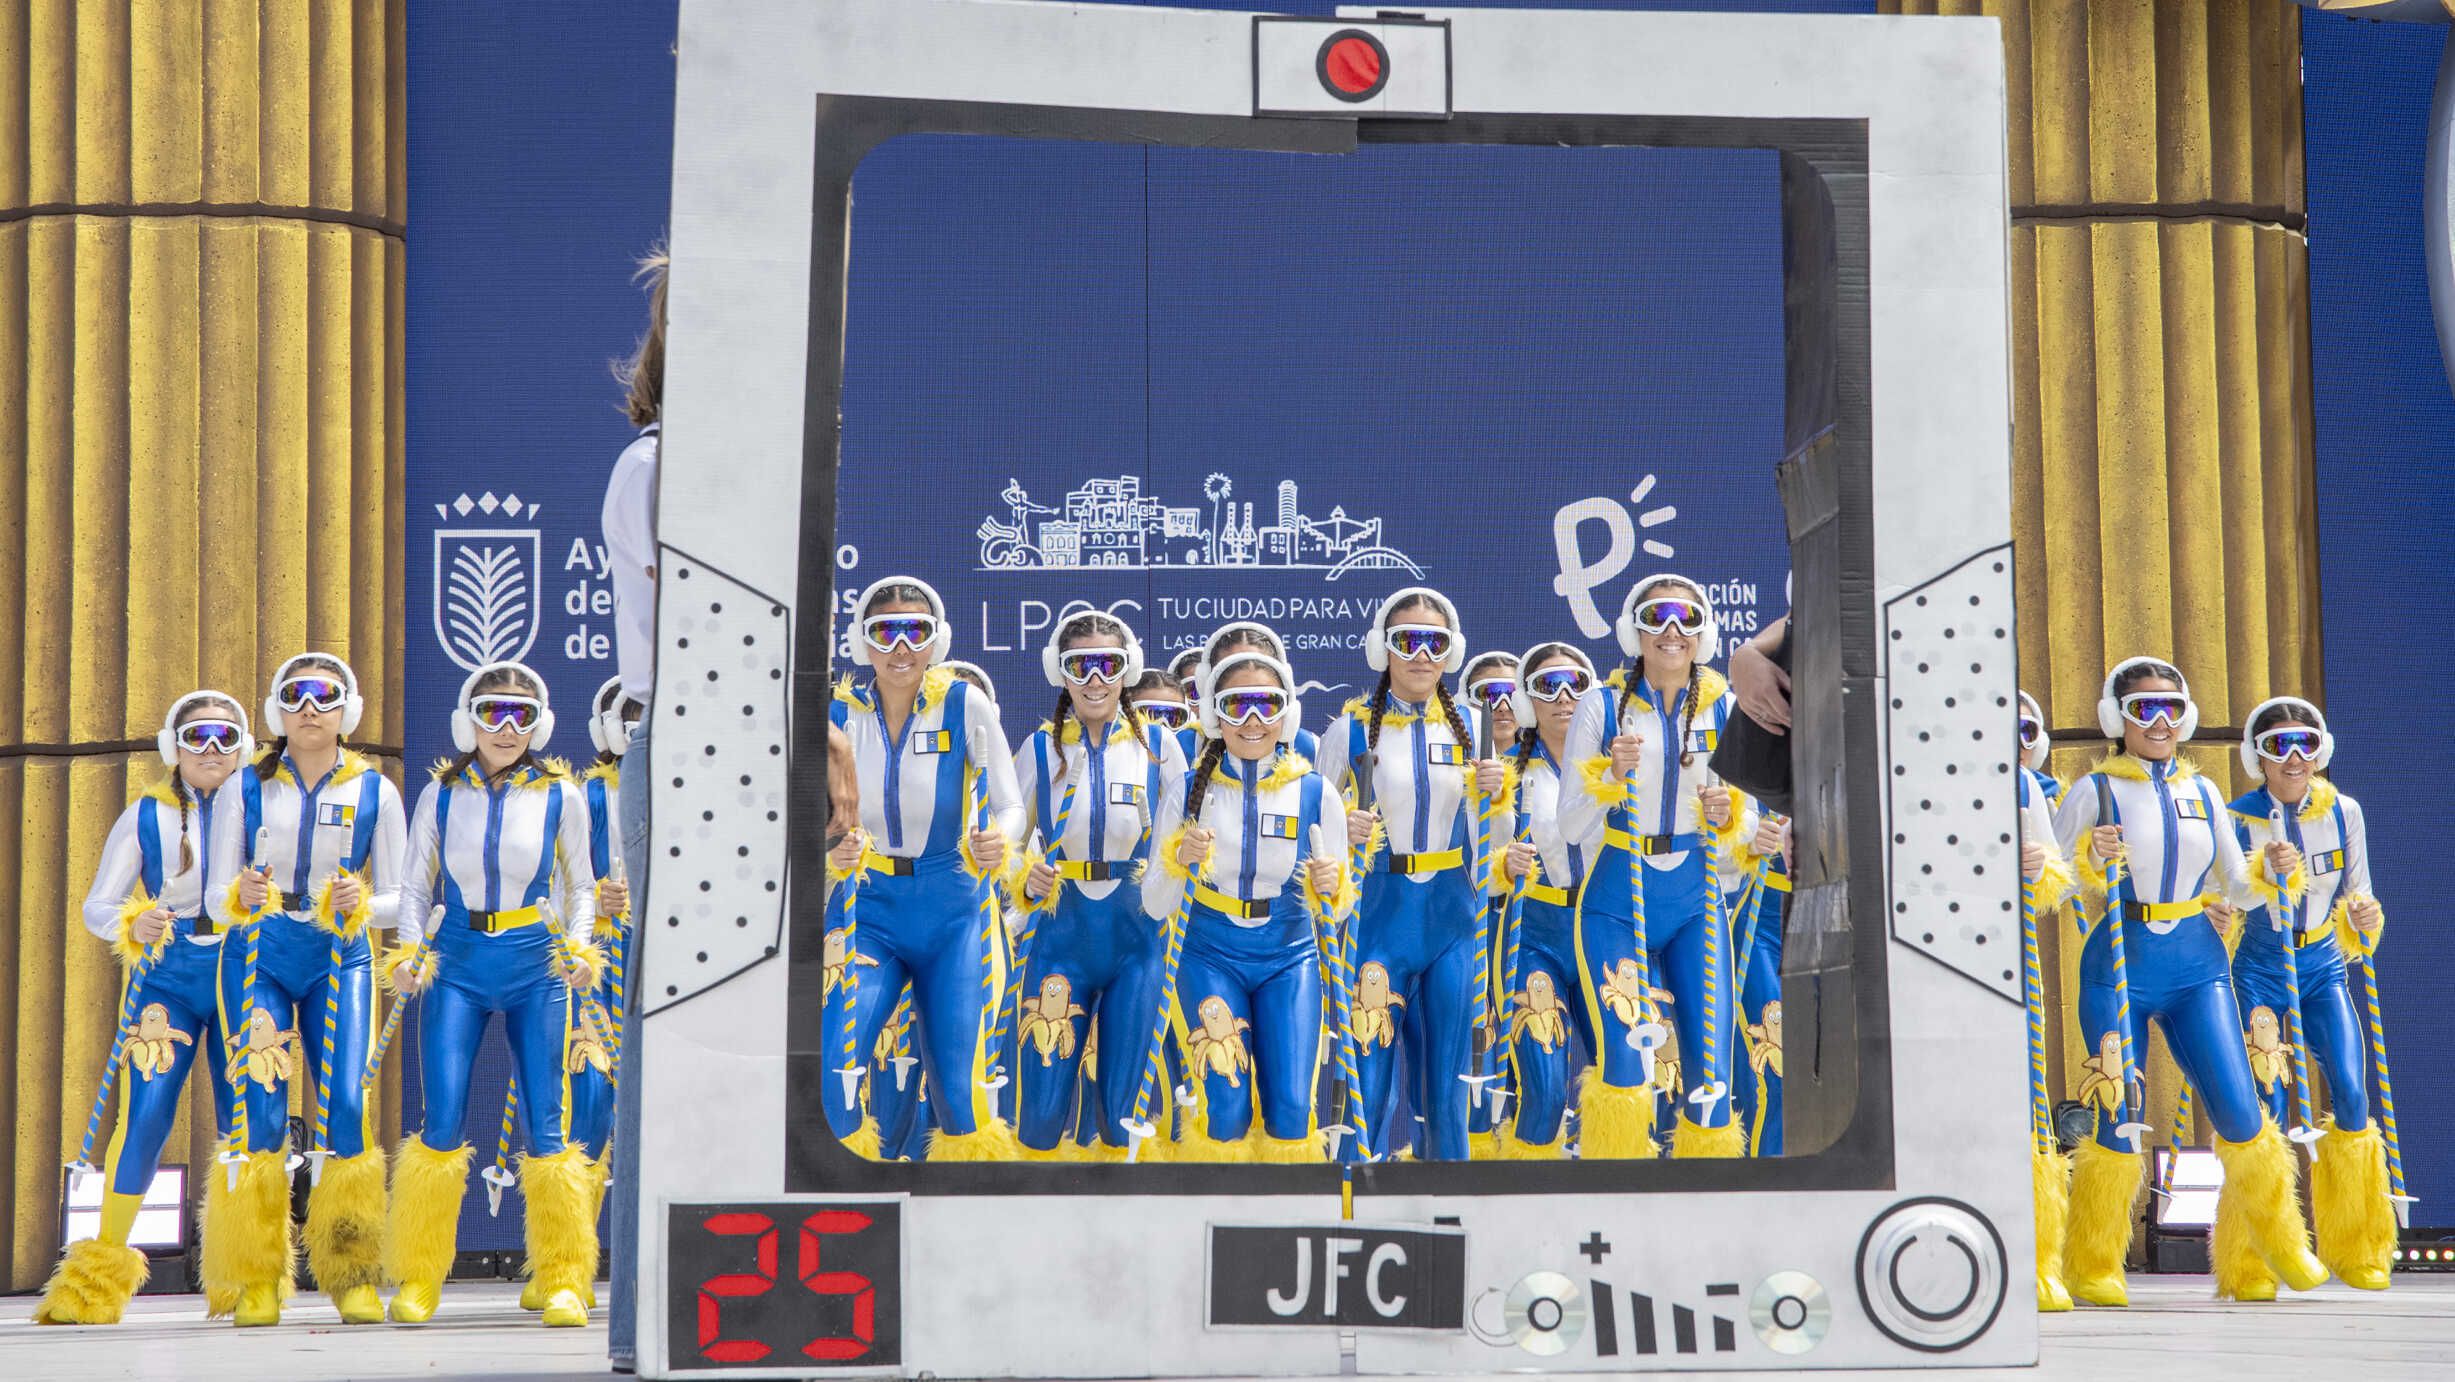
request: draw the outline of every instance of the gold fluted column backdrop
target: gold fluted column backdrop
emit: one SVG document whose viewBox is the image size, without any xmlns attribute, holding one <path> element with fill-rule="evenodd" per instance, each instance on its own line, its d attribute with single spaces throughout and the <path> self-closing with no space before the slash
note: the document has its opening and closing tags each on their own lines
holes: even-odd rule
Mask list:
<svg viewBox="0 0 2455 1382">
<path fill-rule="evenodd" d="M 2105 668 L 2126 655 L 2170 655 L 2185 673 L 2202 710 L 2203 740 L 2215 740 L 2269 694 L 2321 695 L 2304 210 L 2298 9 L 2283 0 L 2063 0 L 1924 3 L 1883 0 L 1886 13 L 1995 16 L 2002 26 L 2008 73 L 2014 383 L 2014 513 L 2023 683 L 2041 702 L 2057 739 L 2051 770 L 2068 782 L 2105 754 L 2094 711 Z M 2049 1001 L 2067 1015 L 2077 983 L 2078 946 L 2047 942 Z M 2162 1139 L 2181 1081 L 2161 1044 L 2150 1064 L 2150 1105 Z M 2245 789 L 2230 742 L 2203 742 L 2191 759 L 2232 791 Z M 2053 1078 L 2067 1095 L 2083 1050 L 2074 1023 L 2062 1022 Z"/>
<path fill-rule="evenodd" d="M 102 840 L 121 805 L 165 772 L 150 742 L 169 699 L 198 684 L 227 689 L 255 708 L 279 659 L 308 645 L 341 652 L 360 673 L 369 707 L 353 741 L 383 747 L 396 777 L 403 644 L 402 323 L 405 0 L 23 0 L 0 6 L 0 957 L 0 1094 L 0 1214 L 12 1227 L 0 1250 L 11 1287 L 39 1286 L 57 1252 L 61 1164 L 76 1152 L 110 1041 L 119 985 L 115 963 L 78 919 Z M 210 1106 L 199 1081 L 163 1159 L 202 1170 L 212 1155 Z M 386 1138 L 398 1129 L 397 1068 L 380 1102 Z"/>
</svg>

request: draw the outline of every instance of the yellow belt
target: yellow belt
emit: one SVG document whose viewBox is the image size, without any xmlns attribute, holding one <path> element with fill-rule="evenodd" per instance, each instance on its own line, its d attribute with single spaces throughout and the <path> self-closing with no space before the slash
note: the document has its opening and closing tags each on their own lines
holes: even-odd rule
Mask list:
<svg viewBox="0 0 2455 1382">
<path fill-rule="evenodd" d="M 1528 886 L 1525 894 L 1527 898 L 1556 906 L 1569 906 L 1577 895 L 1572 888 L 1557 887 L 1537 882 Z"/>
<path fill-rule="evenodd" d="M 1252 920 L 1265 918 L 1270 914 L 1271 899 L 1247 900 L 1220 892 L 1204 884 L 1197 883 L 1193 888 L 1196 901 L 1226 915 Z"/>
<path fill-rule="evenodd" d="M 1096 881 L 1109 881 L 1118 877 L 1118 861 L 1060 860 L 1051 862 L 1051 867 L 1060 879 L 1079 882 Z"/>
<path fill-rule="evenodd" d="M 1604 837 L 1607 846 L 1615 846 L 1644 857 L 1685 851 L 1696 846 L 1676 845 L 1669 842 L 1678 836 L 1632 836 L 1628 832 L 1614 828 L 1607 828 Z"/>
<path fill-rule="evenodd" d="M 2124 909 L 2127 918 L 2148 922 L 2176 921 L 2199 915 L 2205 910 L 2202 900 L 2195 897 L 2172 903 L 2126 903 Z"/>
<path fill-rule="evenodd" d="M 491 912 L 473 911 L 468 913 L 468 923 L 471 928 L 485 934 L 495 934 L 535 924 L 542 920 L 542 913 L 539 907 L 532 906 L 519 909 Z"/>
<path fill-rule="evenodd" d="M 1409 855 L 1392 853 L 1389 857 L 1388 871 L 1394 874 L 1409 875 L 1431 873 L 1461 866 L 1465 860 L 1463 848 L 1452 848 L 1439 852 Z"/>
<path fill-rule="evenodd" d="M 2337 927 L 2331 925 L 2323 925 L 2300 932 L 2297 937 L 2295 947 L 2297 949 L 2308 947 L 2335 936 Z"/>
<path fill-rule="evenodd" d="M 1793 882 L 1787 874 L 1766 873 L 1761 876 L 1762 886 L 1773 891 L 1788 893 L 1793 890 Z"/>
</svg>

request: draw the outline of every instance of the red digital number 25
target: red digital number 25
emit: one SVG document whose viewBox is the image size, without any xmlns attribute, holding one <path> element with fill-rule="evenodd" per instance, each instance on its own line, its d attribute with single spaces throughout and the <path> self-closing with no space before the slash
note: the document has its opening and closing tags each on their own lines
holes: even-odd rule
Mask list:
<svg viewBox="0 0 2455 1382">
<path fill-rule="evenodd" d="M 772 1217 L 752 1211 L 711 1215 L 704 1227 L 711 1236 L 756 1236 L 755 1272 L 718 1275 L 701 1284 L 697 1304 L 697 1343 L 702 1356 L 713 1362 L 744 1363 L 761 1361 L 773 1351 L 768 1344 L 749 1338 L 725 1339 L 720 1316 L 722 1299 L 761 1296 L 776 1286 L 780 1234 Z M 823 1270 L 820 1243 L 824 1236 L 858 1233 L 873 1225 L 870 1215 L 844 1210 L 823 1210 L 807 1216 L 799 1227 L 796 1277 L 813 1295 L 825 1297 L 853 1296 L 853 1335 L 821 1336 L 803 1345 L 800 1352 L 816 1361 L 856 1360 L 872 1348 L 875 1330 L 875 1285 L 861 1273 Z"/>
</svg>

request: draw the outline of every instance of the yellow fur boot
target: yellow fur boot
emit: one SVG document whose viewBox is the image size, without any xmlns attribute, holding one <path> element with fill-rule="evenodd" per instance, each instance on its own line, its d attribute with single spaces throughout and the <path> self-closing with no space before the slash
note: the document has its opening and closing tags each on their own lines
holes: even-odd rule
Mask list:
<svg viewBox="0 0 2455 1382">
<path fill-rule="evenodd" d="M 1021 1146 L 1010 1125 L 1003 1119 L 991 1117 L 979 1121 L 976 1131 L 968 1134 L 953 1134 L 940 1130 L 931 1133 L 926 1158 L 933 1162 L 999 1162 L 1020 1160 Z"/>
<path fill-rule="evenodd" d="M 1496 1128 L 1476 1145 L 1475 1159 L 1506 1160 L 1558 1160 L 1564 1157 L 1565 1132 L 1555 1131 L 1552 1141 L 1545 1143 L 1533 1143 L 1521 1141 L 1513 1119 L 1508 1125 Z"/>
<path fill-rule="evenodd" d="M 2070 1295 L 2080 1302 L 2103 1306 L 2128 1306 L 2124 1266 L 2133 1227 L 2132 1212 L 2144 1179 L 2144 1157 L 2139 1153 L 2108 1150 L 2093 1139 L 2082 1142 L 2073 1159 L 2063 1278 Z"/>
<path fill-rule="evenodd" d="M 1683 1114 L 1676 1117 L 1673 1133 L 1672 1155 L 1674 1159 L 1741 1158 L 1746 1155 L 1746 1132 L 1735 1121 L 1718 1127 L 1709 1128 L 1696 1124 Z"/>
<path fill-rule="evenodd" d="M 423 1323 L 430 1319 L 438 1305 L 441 1285 L 449 1273 L 455 1258 L 457 1223 L 473 1151 L 466 1143 L 448 1151 L 436 1151 L 414 1135 L 404 1142 L 394 1162 L 390 1203 L 382 1254 L 385 1274 L 399 1286 L 388 1311 L 394 1323 Z"/>
<path fill-rule="evenodd" d="M 874 1119 L 865 1117 L 855 1132 L 840 1139 L 841 1144 L 847 1151 L 866 1160 L 875 1161 L 882 1160 L 881 1135 Z"/>
<path fill-rule="evenodd" d="M 1317 1131 L 1305 1137 L 1290 1139 L 1274 1139 L 1257 1126 L 1252 1135 L 1254 1162 L 1270 1164 L 1311 1165 L 1327 1164 L 1327 1135 Z"/>
<path fill-rule="evenodd" d="M 549 1326 L 570 1327 L 586 1325 L 598 1255 L 593 1164 L 582 1148 L 574 1146 L 550 1155 L 523 1157 L 518 1172 L 526 1209 L 527 1271 L 544 1292 L 543 1322 Z"/>
<path fill-rule="evenodd" d="M 72 1242 L 46 1286 L 32 1319 L 38 1324 L 114 1324 L 120 1321 L 125 1305 L 150 1274 L 147 1260 L 140 1250 L 96 1238 Z"/>
<path fill-rule="evenodd" d="M 221 1280 L 236 1324 L 243 1327 L 278 1325 L 282 1305 L 293 1289 L 296 1255 L 290 1212 L 290 1180 L 285 1152 L 251 1152 L 239 1167 L 236 1188 L 230 1186 L 226 1169 L 217 1165 L 209 1173 L 211 1183 L 225 1191 L 218 1215 L 209 1217 L 205 1255 L 209 1264 L 218 1263 L 219 1271 L 208 1268 L 207 1281 Z M 209 1296 L 209 1310 L 222 1302 Z"/>
<path fill-rule="evenodd" d="M 2316 1148 L 2312 1173 L 2312 1205 L 2320 1260 L 2347 1284 L 2365 1290 L 2385 1290 L 2390 1285 L 2390 1266 L 2399 1233 L 2389 1189 L 2383 1140 L 2376 1124 L 2353 1133 L 2336 1128 L 2330 1124 Z"/>
<path fill-rule="evenodd" d="M 2073 1300 L 2062 1279 L 2064 1248 L 2069 1211 L 2070 1162 L 2058 1151 L 2032 1149 L 2033 1199 L 2036 1235 L 2037 1307 L 2042 1314 L 2072 1310 Z"/>
<path fill-rule="evenodd" d="M 1606 1083 L 1600 1062 L 1587 1066 L 1580 1079 L 1579 1157 L 1583 1160 L 1612 1159 L 1650 1159 L 1657 1155 L 1653 1134 L 1657 1093 L 1652 1087 L 1624 1088 Z"/>
<path fill-rule="evenodd" d="M 2297 1165 L 2293 1153 L 2273 1121 L 2264 1119 L 2262 1128 L 2252 1139 L 2238 1144 L 2215 1138 L 2215 1149 L 2225 1174 L 2211 1237 L 2212 1264 L 2218 1268 L 2220 1299 L 2227 1294 L 2227 1260 L 2239 1261 L 2243 1251 L 2255 1252 L 2272 1274 L 2297 1291 L 2312 1290 L 2325 1282 L 2329 1273 L 2311 1252 L 2296 1192 Z"/>
<path fill-rule="evenodd" d="M 354 1157 L 328 1159 L 320 1179 L 310 1191 L 305 1234 L 309 1267 L 318 1285 L 332 1297 L 344 1324 L 369 1324 L 383 1321 L 383 1304 L 376 1290 L 381 1278 L 381 1250 L 386 1214 L 386 1159 L 381 1149 L 371 1146 Z"/>
</svg>

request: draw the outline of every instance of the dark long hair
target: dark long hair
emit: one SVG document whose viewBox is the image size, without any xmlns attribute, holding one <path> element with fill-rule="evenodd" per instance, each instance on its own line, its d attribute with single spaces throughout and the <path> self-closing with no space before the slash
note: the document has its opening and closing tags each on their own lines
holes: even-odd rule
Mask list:
<svg viewBox="0 0 2455 1382">
<path fill-rule="evenodd" d="M 1369 753 L 1377 754 L 1378 739 L 1390 700 L 1391 678 L 1389 659 L 1384 657 L 1382 671 L 1372 695 L 1367 744 Z M 1471 753 L 1473 743 L 1443 674 L 1435 686 L 1435 698 L 1447 723 L 1463 752 Z M 1412 609 L 1425 608 L 1438 612 L 1450 628 L 1452 637 L 1462 637 L 1448 609 L 1428 595 L 1419 594 L 1389 610 L 1375 636 L 1379 637 L 1386 631 L 1389 621 Z"/>
<path fill-rule="evenodd" d="M 304 670 L 318 670 L 329 671 L 354 688 L 355 674 L 337 659 L 320 654 L 308 654 L 292 659 L 283 670 L 292 677 Z M 256 764 L 259 775 L 269 774 L 278 768 L 287 751 L 288 737 L 286 731 L 275 734 L 267 743 Z M 272 691 L 274 697 L 278 696 L 279 688 L 277 684 Z M 285 728 L 287 712 L 283 712 Z"/>
<path fill-rule="evenodd" d="M 546 696 L 545 689 L 517 668 L 503 667 L 487 672 L 469 691 L 470 700 L 490 691 L 510 691 L 537 697 L 542 703 Z M 456 781 L 477 759 L 477 751 L 473 748 L 448 759 L 441 779 L 447 784 Z M 537 762 L 534 750 L 524 749 L 521 755 L 499 773 L 488 775 L 491 779 L 503 777 L 525 765 Z"/>
<path fill-rule="evenodd" d="M 633 426 L 642 428 L 661 420 L 661 400 L 666 338 L 668 254 L 661 241 L 639 260 L 633 281 L 647 285 L 649 296 L 649 324 L 630 359 L 614 364 L 614 374 L 626 393 L 625 411 Z"/>
<path fill-rule="evenodd" d="M 1187 823 L 1198 823 L 1201 807 L 1210 779 L 1223 760 L 1225 753 L 1225 741 L 1224 734 L 1209 738 L 1188 783 L 1185 816 Z M 1291 700 L 1289 713 L 1293 713 L 1292 701 L 1296 688 L 1281 677 L 1282 689 L 1287 692 Z M 1274 678 L 1278 673 L 1273 669 Z"/>
<path fill-rule="evenodd" d="M 1057 643 L 1062 654 L 1074 640 L 1087 636 L 1115 637 L 1121 650 L 1130 633 L 1121 622 L 1101 611 L 1078 612 L 1061 623 Z M 1074 716 L 1070 687 L 1061 684 L 1058 689 L 1056 706 L 1050 720 L 1050 735 L 1061 751 L 1065 722 Z M 1147 746 L 1145 724 L 1131 701 L 1131 688 L 1120 687 L 1118 701 L 1119 709 L 1136 743 Z M 1085 741 L 1086 753 L 1091 747 L 1086 733 Z M 1136 685 L 1148 679 L 1147 673 Z"/>
<path fill-rule="evenodd" d="M 1678 740 L 1680 766 L 1685 769 L 1693 763 L 1692 734 L 1701 682 L 1702 658 L 1692 657 L 1689 670 Z M 1632 610 L 1655 591 L 1668 588 L 1683 590 L 1696 597 L 1701 605 L 1704 601 L 1703 592 L 1681 577 L 1659 580 L 1637 592 L 1630 603 Z M 1632 686 L 1643 677 L 1642 649 L 1631 658 L 1629 674 Z M 1622 707 L 1624 714 L 1627 698 L 1623 700 Z"/>
</svg>

